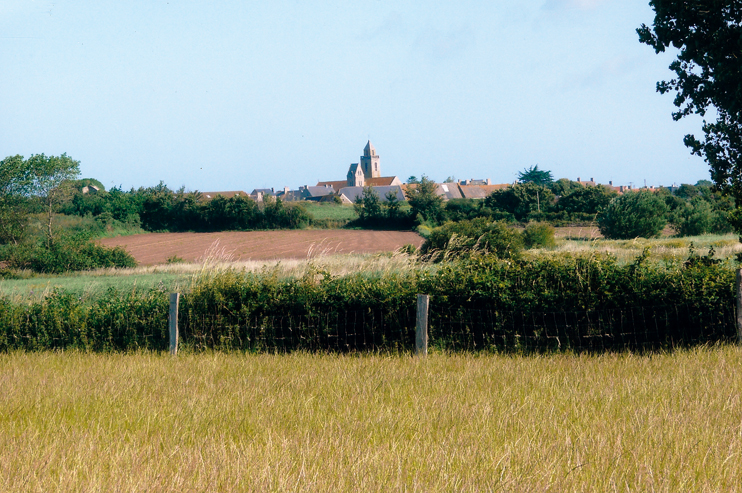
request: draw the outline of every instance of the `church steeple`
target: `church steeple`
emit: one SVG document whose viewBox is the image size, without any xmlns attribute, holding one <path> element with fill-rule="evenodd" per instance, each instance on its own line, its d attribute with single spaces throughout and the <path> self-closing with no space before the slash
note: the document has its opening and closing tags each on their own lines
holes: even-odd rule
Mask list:
<svg viewBox="0 0 742 493">
<path fill-rule="evenodd" d="M 364 149 L 364 156 L 367 157 L 376 156 L 376 152 L 374 147 L 369 140 L 366 145 Z"/>
<path fill-rule="evenodd" d="M 363 152 L 363 156 L 361 156 L 360 161 L 361 167 L 366 178 L 374 178 L 381 177 L 379 160 L 380 162 L 380 157 L 377 155 L 374 147 L 369 140 L 366 145 Z"/>
</svg>

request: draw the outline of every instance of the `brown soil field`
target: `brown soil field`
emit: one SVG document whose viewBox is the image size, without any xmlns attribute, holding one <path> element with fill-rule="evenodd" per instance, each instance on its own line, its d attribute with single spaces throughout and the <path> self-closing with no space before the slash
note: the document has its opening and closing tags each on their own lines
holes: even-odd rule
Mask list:
<svg viewBox="0 0 742 493">
<path fill-rule="evenodd" d="M 136 260 L 140 265 L 152 265 L 166 263 L 168 258 L 176 256 L 188 261 L 202 260 L 206 256 L 214 256 L 232 260 L 260 260 L 290 258 L 311 258 L 324 255 L 347 253 L 373 253 L 393 251 L 407 244 L 419 247 L 424 241 L 422 237 L 413 232 L 353 230 L 282 230 L 276 231 L 228 232 L 206 233 L 153 233 L 102 239 L 99 243 L 109 247 L 120 246 L 125 248 Z"/>
</svg>

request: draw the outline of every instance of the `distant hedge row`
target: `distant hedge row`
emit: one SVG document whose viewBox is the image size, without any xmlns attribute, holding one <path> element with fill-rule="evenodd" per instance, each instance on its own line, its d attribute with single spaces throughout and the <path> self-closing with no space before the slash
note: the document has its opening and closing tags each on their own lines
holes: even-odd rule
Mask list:
<svg viewBox="0 0 742 493">
<path fill-rule="evenodd" d="M 260 319 L 264 317 L 303 317 L 331 313 L 375 311 L 399 320 L 414 307 L 417 292 L 432 295 L 431 309 L 454 311 L 464 308 L 532 312 L 554 312 L 666 305 L 682 305 L 692 310 L 734 305 L 734 269 L 699 258 L 669 267 L 640 258 L 632 265 L 619 265 L 612 257 L 574 256 L 551 259 L 505 261 L 482 257 L 445 265 L 435 270 L 414 270 L 371 276 L 360 274 L 338 277 L 316 269 L 299 279 L 284 279 L 274 276 L 230 271 L 204 276 L 181 299 L 181 316 L 193 324 L 201 318 L 211 320 Z M 0 297 L 0 350 L 75 348 L 92 351 L 124 351 L 138 348 L 164 350 L 168 344 L 167 322 L 168 294 L 160 290 L 120 292 L 112 289 L 98 299 L 86 302 L 68 293 L 58 291 L 39 301 L 14 301 Z M 236 328 L 212 323 L 207 345 L 235 347 L 232 337 Z M 192 339 L 201 329 L 192 325 L 192 330 L 186 333 L 184 343 L 199 346 Z"/>
</svg>

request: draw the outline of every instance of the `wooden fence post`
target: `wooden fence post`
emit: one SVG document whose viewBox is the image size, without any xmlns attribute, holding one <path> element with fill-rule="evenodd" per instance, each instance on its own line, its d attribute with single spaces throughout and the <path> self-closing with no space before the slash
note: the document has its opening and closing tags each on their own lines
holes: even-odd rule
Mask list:
<svg viewBox="0 0 742 493">
<path fill-rule="evenodd" d="M 178 317 L 179 297 L 179 293 L 171 293 L 170 296 L 169 323 L 170 345 L 170 355 L 177 355 L 179 334 L 178 327 Z"/>
<path fill-rule="evenodd" d="M 738 269 L 736 275 L 736 317 L 737 337 L 738 343 L 742 343 L 742 269 Z"/>
<path fill-rule="evenodd" d="M 416 333 L 416 356 L 427 356 L 428 340 L 428 319 L 429 295 L 422 294 L 418 294 L 417 297 Z"/>
</svg>

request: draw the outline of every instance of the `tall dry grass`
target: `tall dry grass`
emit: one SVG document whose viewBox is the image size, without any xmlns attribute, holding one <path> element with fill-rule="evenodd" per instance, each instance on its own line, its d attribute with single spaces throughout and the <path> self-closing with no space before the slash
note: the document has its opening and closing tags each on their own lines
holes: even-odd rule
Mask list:
<svg viewBox="0 0 742 493">
<path fill-rule="evenodd" d="M 0 490 L 7 491 L 664 491 L 739 491 L 742 474 L 742 349 L 723 346 L 648 356 L 625 354 L 512 357 L 458 355 L 434 355 L 424 360 L 407 357 L 361 356 L 212 354 L 172 358 L 158 354 L 13 353 L 0 355 Z"/>
</svg>

